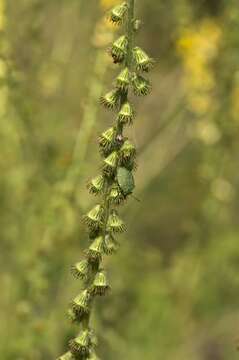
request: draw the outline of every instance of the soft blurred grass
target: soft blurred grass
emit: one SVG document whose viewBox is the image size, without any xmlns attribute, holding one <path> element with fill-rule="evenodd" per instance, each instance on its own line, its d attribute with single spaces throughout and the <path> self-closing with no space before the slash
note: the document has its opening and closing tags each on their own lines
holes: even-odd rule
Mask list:
<svg viewBox="0 0 239 360">
<path fill-rule="evenodd" d="M 139 204 L 132 198 L 122 212 L 128 223 L 128 233 L 121 238 L 122 248 L 114 258 L 106 259 L 113 290 L 108 297 L 98 302 L 94 320 L 100 339 L 100 351 L 103 359 L 173 359 L 218 360 L 237 359 L 236 347 L 238 312 L 238 272 L 239 268 L 238 227 L 238 110 L 239 11 L 237 0 L 197 2 L 187 0 L 138 2 L 138 10 L 143 19 L 144 26 L 138 37 L 138 42 L 159 60 L 152 74 L 153 92 L 145 101 L 135 100 L 138 113 L 134 128 L 127 132 L 139 148 L 136 196 L 142 200 Z M 86 241 L 85 232 L 80 220 L 81 216 L 94 200 L 85 189 L 85 182 L 98 171 L 97 135 L 112 122 L 112 116 L 99 108 L 97 99 L 100 93 L 110 86 L 116 70 L 104 52 L 116 31 L 105 24 L 104 12 L 113 1 L 62 1 L 28 0 L 20 2 L 0 0 L 0 73 L 1 77 L 0 100 L 0 149 L 1 185 L 0 196 L 1 252 L 0 344 L 1 360 L 22 360 L 53 359 L 64 350 L 70 334 L 76 331 L 67 320 L 66 312 L 69 300 L 78 292 L 80 286 L 69 274 L 70 265 L 80 257 Z"/>
</svg>

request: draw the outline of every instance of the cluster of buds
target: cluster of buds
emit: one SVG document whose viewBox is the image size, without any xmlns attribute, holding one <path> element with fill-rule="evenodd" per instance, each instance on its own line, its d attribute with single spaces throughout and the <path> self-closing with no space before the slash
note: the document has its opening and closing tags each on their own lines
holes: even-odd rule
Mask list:
<svg viewBox="0 0 239 360">
<path fill-rule="evenodd" d="M 84 287 L 80 294 L 72 301 L 69 313 L 72 321 L 81 324 L 81 330 L 77 337 L 69 342 L 69 351 L 58 360 L 85 359 L 98 360 L 95 351 L 97 342 L 90 326 L 90 315 L 95 297 L 104 295 L 110 288 L 103 264 L 104 256 L 116 252 L 119 246 L 115 236 L 125 231 L 126 227 L 124 221 L 120 218 L 117 207 L 124 202 L 133 192 L 135 185 L 133 173 L 136 167 L 136 149 L 134 145 L 124 134 L 124 128 L 133 124 L 135 116 L 135 110 L 129 98 L 130 93 L 139 96 L 145 96 L 150 92 L 151 86 L 148 80 L 143 77 L 142 73 L 149 71 L 153 64 L 153 60 L 140 48 L 133 45 L 134 36 L 139 20 L 134 19 L 134 1 L 128 0 L 112 9 L 109 15 L 110 21 L 117 25 L 126 25 L 126 33 L 118 38 L 111 46 L 110 53 L 114 63 L 122 64 L 122 68 L 116 79 L 114 88 L 99 99 L 104 107 L 116 113 L 116 120 L 115 124 L 103 132 L 99 138 L 99 150 L 102 157 L 101 173 L 88 182 L 88 188 L 90 193 L 102 199 L 84 217 L 84 221 L 88 228 L 90 244 L 84 253 L 85 257 L 71 268 L 74 277 L 82 279 Z"/>
</svg>

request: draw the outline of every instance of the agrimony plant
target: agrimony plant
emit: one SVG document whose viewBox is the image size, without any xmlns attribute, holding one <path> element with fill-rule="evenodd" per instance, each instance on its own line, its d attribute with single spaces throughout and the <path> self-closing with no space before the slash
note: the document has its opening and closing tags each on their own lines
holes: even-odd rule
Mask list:
<svg viewBox="0 0 239 360">
<path fill-rule="evenodd" d="M 99 148 L 102 159 L 101 173 L 91 180 L 88 185 L 89 192 L 100 197 L 99 202 L 84 217 L 84 221 L 88 228 L 90 245 L 85 251 L 85 257 L 72 267 L 72 272 L 76 278 L 82 279 L 83 285 L 81 293 L 73 300 L 69 311 L 72 321 L 80 324 L 80 330 L 77 336 L 69 342 L 69 351 L 58 359 L 60 360 L 83 359 L 98 359 L 95 350 L 97 342 L 96 337 L 91 327 L 90 321 L 91 313 L 95 298 L 106 294 L 110 287 L 108 282 L 107 275 L 103 266 L 103 257 L 113 253 L 118 249 L 118 243 L 115 238 L 116 234 L 125 231 L 126 227 L 119 215 L 117 209 L 132 193 L 135 187 L 133 172 L 135 168 L 136 148 L 124 134 L 125 126 L 132 125 L 135 115 L 135 110 L 129 98 L 130 93 L 140 96 L 147 95 L 151 89 L 149 81 L 143 77 L 143 73 L 148 72 L 153 64 L 153 60 L 139 47 L 134 45 L 134 36 L 138 29 L 140 22 L 134 16 L 135 0 L 128 0 L 113 8 L 109 14 L 109 19 L 113 24 L 125 27 L 125 34 L 121 35 L 112 45 L 109 51 L 115 64 L 120 64 L 121 69 L 116 79 L 114 88 L 101 97 L 101 102 L 104 107 L 113 111 L 116 115 L 115 123 L 108 129 L 103 132 L 99 138 Z"/>
</svg>

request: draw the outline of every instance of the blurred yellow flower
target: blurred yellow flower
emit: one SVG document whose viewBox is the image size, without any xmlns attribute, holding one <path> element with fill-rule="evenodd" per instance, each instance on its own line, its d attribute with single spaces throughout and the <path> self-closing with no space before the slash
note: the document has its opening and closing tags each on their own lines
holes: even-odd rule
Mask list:
<svg viewBox="0 0 239 360">
<path fill-rule="evenodd" d="M 178 40 L 177 45 L 178 51 L 183 61 L 184 71 L 184 83 L 188 97 L 187 97 L 189 109 L 199 116 L 203 115 L 212 108 L 212 99 L 211 92 L 215 86 L 215 79 L 210 66 L 212 61 L 218 53 L 218 49 L 221 36 L 221 28 L 213 20 L 207 19 L 195 26 L 194 25 L 182 31 L 180 38 Z"/>
</svg>

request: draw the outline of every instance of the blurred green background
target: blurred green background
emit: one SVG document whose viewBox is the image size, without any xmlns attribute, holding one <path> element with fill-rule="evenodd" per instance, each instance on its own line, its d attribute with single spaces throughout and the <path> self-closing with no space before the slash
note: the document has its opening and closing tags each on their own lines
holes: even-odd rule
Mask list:
<svg viewBox="0 0 239 360">
<path fill-rule="evenodd" d="M 135 193 L 140 202 L 131 199 L 121 212 L 128 225 L 128 232 L 120 238 L 121 248 L 117 255 L 106 259 L 112 290 L 109 296 L 98 301 L 93 322 L 99 336 L 99 352 L 103 360 L 158 360 L 233 360 L 238 358 L 236 345 L 239 334 L 239 222 L 238 218 L 239 204 L 239 11 L 238 0 L 137 0 L 137 13 L 144 21 L 136 42 L 158 60 L 152 73 L 153 93 L 142 101 L 135 100 L 138 113 L 134 128 L 129 130 L 129 137 L 137 144 L 139 166 L 136 175 L 137 187 Z M 0 360 L 53 360 L 66 350 L 68 339 L 77 331 L 67 319 L 68 302 L 79 292 L 80 283 L 74 280 L 69 272 L 70 265 L 80 258 L 87 241 L 85 230 L 81 222 L 81 216 L 96 200 L 85 189 L 86 181 L 98 172 L 100 160 L 97 150 L 97 137 L 112 121 L 112 116 L 99 107 L 98 98 L 110 86 L 118 70 L 111 62 L 105 51 L 115 35 L 115 29 L 106 24 L 104 15 L 106 10 L 117 2 L 113 0 L 0 0 L 0 239 Z"/>
</svg>

